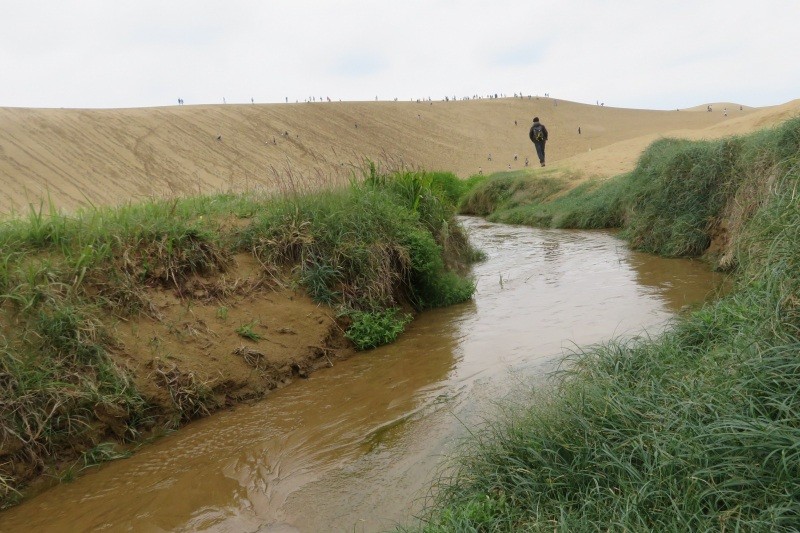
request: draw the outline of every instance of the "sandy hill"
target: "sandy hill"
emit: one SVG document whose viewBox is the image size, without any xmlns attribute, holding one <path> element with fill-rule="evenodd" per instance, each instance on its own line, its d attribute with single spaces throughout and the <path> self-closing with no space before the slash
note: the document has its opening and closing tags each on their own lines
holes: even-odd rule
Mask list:
<svg viewBox="0 0 800 533">
<path fill-rule="evenodd" d="M 543 98 L 510 98 L 493 100 L 414 102 L 309 103 L 291 104 L 182 106 L 160 108 L 88 110 L 0 108 L 0 215 L 27 210 L 27 204 L 50 200 L 59 208 L 69 210 L 88 205 L 112 205 L 154 197 L 264 188 L 302 188 L 329 181 L 347 179 L 364 156 L 386 164 L 433 170 L 450 170 L 465 178 L 482 168 L 484 173 L 523 167 L 525 158 L 536 159 L 527 134 L 532 117 L 537 114 L 549 129 L 548 165 L 579 169 L 584 176 L 617 174 L 631 169 L 642 149 L 655 139 L 665 135 L 699 138 L 711 138 L 742 133 L 778 123 L 800 112 L 800 100 L 765 108 L 750 108 L 731 103 L 714 103 L 710 114 L 704 104 L 691 110 L 657 111 L 614 108 Z"/>
</svg>

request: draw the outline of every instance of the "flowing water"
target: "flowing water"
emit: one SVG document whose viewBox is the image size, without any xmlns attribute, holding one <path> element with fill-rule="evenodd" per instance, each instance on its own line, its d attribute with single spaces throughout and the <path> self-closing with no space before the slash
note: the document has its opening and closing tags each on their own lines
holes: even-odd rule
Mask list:
<svg viewBox="0 0 800 533">
<path fill-rule="evenodd" d="M 544 230 L 487 223 L 480 219 L 464 218 L 473 243 L 487 253 L 489 259 L 473 267 L 478 289 L 472 302 L 420 314 L 396 343 L 353 357 L 271 394 L 266 400 L 203 419 L 145 447 L 130 458 L 101 466 L 70 484 L 57 486 L 0 515 L 0 531 L 208 531 L 253 532 L 380 531 L 408 521 L 424 506 L 424 498 L 448 455 L 455 451 L 458 441 L 489 417 L 502 397 L 525 386 L 544 384 L 544 376 L 556 367 L 563 354 L 579 346 L 643 333 L 657 334 L 679 310 L 705 301 L 721 280 L 697 262 L 663 259 L 630 251 L 623 242 L 606 232 Z"/>
</svg>

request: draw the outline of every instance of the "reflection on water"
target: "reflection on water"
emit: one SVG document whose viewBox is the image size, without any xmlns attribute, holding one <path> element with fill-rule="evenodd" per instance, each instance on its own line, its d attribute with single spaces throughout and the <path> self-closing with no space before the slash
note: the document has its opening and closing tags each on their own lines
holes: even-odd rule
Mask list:
<svg viewBox="0 0 800 533">
<path fill-rule="evenodd" d="M 629 262 L 636 276 L 636 281 L 644 287 L 649 287 L 672 310 L 676 312 L 697 306 L 707 297 L 712 297 L 718 292 L 724 292 L 726 283 L 722 275 L 709 272 L 707 267 L 695 260 L 675 259 L 666 259 L 643 253 L 630 252 Z"/>
<path fill-rule="evenodd" d="M 546 230 L 491 224 L 477 218 L 463 219 L 475 244 L 486 252 L 489 259 L 473 268 L 478 288 L 473 302 L 421 314 L 395 344 L 367 352 L 271 394 L 265 401 L 199 421 L 147 447 L 129 459 L 109 464 L 69 485 L 59 486 L 0 516 L 0 531 L 378 531 L 410 518 L 420 507 L 438 466 L 464 434 L 491 410 L 492 403 L 520 381 L 540 380 L 565 349 L 623 335 L 658 331 L 676 311 L 703 300 L 719 280 L 696 262 L 661 259 L 628 251 L 623 243 L 608 233 Z"/>
</svg>

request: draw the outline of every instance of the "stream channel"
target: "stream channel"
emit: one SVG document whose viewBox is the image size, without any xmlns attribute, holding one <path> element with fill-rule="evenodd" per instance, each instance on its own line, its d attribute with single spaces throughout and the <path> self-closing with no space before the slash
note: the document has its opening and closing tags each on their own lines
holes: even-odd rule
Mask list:
<svg viewBox="0 0 800 533">
<path fill-rule="evenodd" d="M 421 313 L 394 344 L 359 354 L 276 391 L 260 402 L 212 415 L 140 449 L 134 456 L 95 468 L 71 483 L 57 486 L 0 515 L 0 531 L 97 531 L 354 532 L 391 530 L 398 523 L 408 524 L 425 504 L 425 496 L 438 477 L 443 462 L 457 450 L 459 441 L 490 418 L 517 391 L 546 385 L 546 375 L 558 367 L 563 356 L 579 346 L 642 334 L 657 335 L 677 313 L 711 298 L 723 279 L 700 262 L 661 258 L 631 251 L 612 233 L 539 229 L 495 224 L 471 217 L 462 219 L 473 244 L 487 253 L 487 260 L 472 267 L 478 288 L 471 302 Z"/>
</svg>

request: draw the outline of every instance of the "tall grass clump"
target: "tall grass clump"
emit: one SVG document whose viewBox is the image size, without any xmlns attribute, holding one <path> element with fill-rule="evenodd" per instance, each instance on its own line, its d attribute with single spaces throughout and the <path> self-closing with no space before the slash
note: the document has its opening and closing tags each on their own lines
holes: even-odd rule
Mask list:
<svg viewBox="0 0 800 533">
<path fill-rule="evenodd" d="M 712 221 L 720 214 L 728 199 L 741 182 L 742 175 L 737 171 L 738 158 L 744 142 L 743 138 L 730 138 L 717 141 L 687 141 L 664 139 L 653 143 L 642 156 L 637 167 L 630 175 L 630 194 L 625 232 L 634 248 L 668 256 L 699 256 L 710 245 Z"/>
<path fill-rule="evenodd" d="M 498 173 L 476 183 L 477 184 L 467 191 L 460 204 L 460 210 L 461 214 L 483 216 L 492 221 L 501 222 L 516 223 L 508 219 L 516 216 L 512 213 L 522 206 L 540 205 L 566 187 L 566 180 L 551 175 L 539 176 L 532 176 L 524 171 Z"/>
<path fill-rule="evenodd" d="M 470 298 L 474 290 L 474 283 L 464 275 L 466 265 L 476 255 L 454 215 L 454 175 L 405 172 L 382 174 L 372 171 L 361 183 L 353 183 L 350 188 L 273 201 L 243 232 L 239 246 L 253 252 L 263 263 L 292 269 L 296 278 L 315 300 L 340 308 L 354 320 L 348 334 L 358 348 L 375 347 L 371 339 L 379 338 L 390 343 L 402 329 L 406 322 L 386 320 L 383 312 L 405 305 L 422 309 L 453 304 Z M 385 325 L 384 334 L 376 336 L 371 333 L 362 338 L 358 332 L 367 332 L 359 324 Z M 367 321 L 363 313 L 373 314 Z"/>
<path fill-rule="evenodd" d="M 744 149 L 760 157 L 751 164 L 762 169 L 763 193 L 739 227 L 735 248 L 736 286 L 729 295 L 677 320 L 669 331 L 657 338 L 644 338 L 589 347 L 572 356 L 544 393 L 510 409 L 507 419 L 486 429 L 469 442 L 452 476 L 445 480 L 418 528 L 423 531 L 796 531 L 800 520 L 800 241 L 800 150 L 786 150 L 786 143 L 797 143 L 797 120 L 757 138 L 759 148 L 744 141 Z M 708 214 L 742 193 L 754 171 L 742 158 L 733 164 L 747 178 L 709 179 L 708 168 L 728 169 L 735 141 L 693 151 L 679 146 L 678 165 L 704 204 L 698 208 Z M 710 182 L 719 185 L 728 197 L 719 199 Z M 677 150 L 669 141 L 652 152 Z M 705 159 L 709 151 L 722 160 L 715 165 Z"/>
<path fill-rule="evenodd" d="M 773 184 L 778 177 L 789 171 L 800 150 L 800 118 L 795 118 L 773 129 L 763 130 L 746 136 L 732 137 L 715 141 L 685 141 L 666 139 L 653 143 L 642 156 L 635 170 L 630 174 L 625 209 L 624 234 L 635 248 L 668 256 L 699 256 L 707 250 L 715 237 L 729 229 L 735 239 L 740 226 L 747 221 L 768 198 Z"/>
<path fill-rule="evenodd" d="M 244 232 L 241 246 L 251 250 L 265 263 L 292 266 L 297 277 L 316 300 L 361 311 L 382 310 L 408 303 L 419 309 L 451 304 L 468 299 L 475 288 L 471 281 L 457 273 L 459 266 L 463 267 L 471 249 L 461 228 L 454 219 L 454 206 L 433 187 L 433 176 L 422 173 L 401 173 L 393 175 L 378 176 L 344 190 L 328 191 L 302 197 L 285 199 L 272 203 L 269 209 L 258 215 Z"/>
<path fill-rule="evenodd" d="M 9 481 L 5 489 L 0 486 L 0 506 L 4 507 L 14 502 L 21 479 L 43 472 L 59 461 L 71 458 L 75 451 L 94 446 L 111 434 L 115 440 L 134 441 L 147 423 L 148 413 L 146 403 L 134 387 L 130 377 L 108 358 L 102 336 L 106 335 L 97 317 L 90 314 L 87 306 L 76 306 L 68 302 L 50 301 L 37 310 L 22 339 L 3 337 L 0 347 L 0 456 L 3 460 L 0 475 Z M 98 417 L 109 422 L 107 426 L 98 425 Z"/>
</svg>

